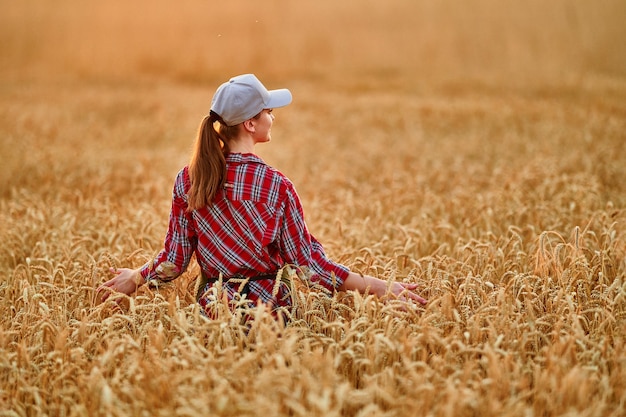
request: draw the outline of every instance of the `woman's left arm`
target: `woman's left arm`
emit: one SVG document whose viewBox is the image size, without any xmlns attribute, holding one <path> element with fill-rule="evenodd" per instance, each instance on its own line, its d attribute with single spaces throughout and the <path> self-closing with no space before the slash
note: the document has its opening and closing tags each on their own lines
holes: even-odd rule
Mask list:
<svg viewBox="0 0 626 417">
<path fill-rule="evenodd" d="M 97 293 L 102 294 L 102 301 L 106 300 L 112 292 L 118 292 L 130 295 L 146 282 L 157 279 L 163 281 L 173 280 L 186 270 L 197 244 L 197 239 L 191 215 L 187 210 L 187 205 L 185 191 L 185 186 L 188 178 L 186 168 L 179 172 L 174 185 L 168 230 L 165 239 L 163 248 L 155 258 L 138 269 L 121 268 L 109 270 L 116 276 L 103 284 L 97 289 Z"/>
<path fill-rule="evenodd" d="M 102 284 L 97 290 L 97 294 L 101 294 L 101 301 L 104 302 L 110 297 L 112 293 L 117 292 L 122 293 L 128 296 L 136 292 L 139 287 L 146 282 L 140 273 L 140 269 L 118 268 L 120 269 L 110 268 L 111 273 L 115 274 L 115 277 Z"/>
</svg>

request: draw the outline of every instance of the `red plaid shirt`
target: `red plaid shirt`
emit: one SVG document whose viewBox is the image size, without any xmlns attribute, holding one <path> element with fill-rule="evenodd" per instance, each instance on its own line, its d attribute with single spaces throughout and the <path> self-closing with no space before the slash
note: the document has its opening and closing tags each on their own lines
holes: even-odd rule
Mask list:
<svg viewBox="0 0 626 417">
<path fill-rule="evenodd" d="M 147 263 L 141 269 L 141 275 L 147 280 L 170 281 L 186 270 L 193 254 L 206 277 L 217 277 L 221 274 L 225 279 L 234 276 L 250 277 L 267 274 L 276 274 L 279 269 L 287 264 L 307 267 L 312 274 L 311 280 L 332 292 L 341 285 L 348 275 L 349 269 L 326 258 L 322 245 L 308 232 L 299 198 L 291 181 L 278 171 L 267 165 L 257 155 L 232 153 L 227 156 L 227 173 L 225 187 L 217 193 L 213 203 L 200 209 L 188 212 L 187 197 L 190 186 L 188 167 L 182 169 L 175 180 L 169 226 L 165 239 L 164 248 L 153 261 Z M 278 297 L 272 297 L 275 279 L 263 279 L 249 282 L 248 299 L 253 302 L 259 300 L 277 305 L 289 305 L 286 288 L 280 288 Z M 241 284 L 225 283 L 224 287 L 232 300 Z M 205 306 L 209 300 L 201 299 L 200 304 Z"/>
</svg>

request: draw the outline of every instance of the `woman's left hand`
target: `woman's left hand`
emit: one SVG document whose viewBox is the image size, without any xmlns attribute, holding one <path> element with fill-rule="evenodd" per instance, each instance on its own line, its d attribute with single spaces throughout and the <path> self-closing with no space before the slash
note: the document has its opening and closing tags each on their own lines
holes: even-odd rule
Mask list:
<svg viewBox="0 0 626 417">
<path fill-rule="evenodd" d="M 113 293 L 118 292 L 129 296 L 135 292 L 144 282 L 144 281 L 140 274 L 138 269 L 136 270 L 125 268 L 115 269 L 117 268 L 110 268 L 110 272 L 117 275 L 114 278 L 104 283 L 97 289 L 96 294 L 101 297 L 101 302 L 105 302 Z"/>
</svg>

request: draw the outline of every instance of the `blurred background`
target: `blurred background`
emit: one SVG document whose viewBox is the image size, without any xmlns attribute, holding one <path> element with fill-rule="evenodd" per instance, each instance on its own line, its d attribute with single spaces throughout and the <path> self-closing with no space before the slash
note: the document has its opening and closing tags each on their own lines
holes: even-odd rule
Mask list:
<svg viewBox="0 0 626 417">
<path fill-rule="evenodd" d="M 541 184 L 567 183 L 577 210 L 574 225 L 584 222 L 590 211 L 579 208 L 584 198 L 594 210 L 610 201 L 620 206 L 624 197 L 623 168 L 626 107 L 626 0 L 467 0 L 343 0 L 290 1 L 126 0 L 0 0 L 0 195 L 16 202 L 28 195 L 72 202 L 76 195 L 105 200 L 102 207 L 119 213 L 122 200 L 132 212 L 140 201 L 155 211 L 155 223 L 166 220 L 173 175 L 186 163 L 200 121 L 206 113 L 215 87 L 237 73 L 255 72 L 268 88 L 289 87 L 295 103 L 276 112 L 272 146 L 262 146 L 258 153 L 297 183 L 313 228 L 325 238 L 341 235 L 334 226 L 340 218 L 348 231 L 351 222 L 390 216 L 404 224 L 446 217 L 457 227 L 463 221 L 483 216 L 485 206 L 511 202 L 500 209 L 500 226 L 529 223 L 529 219 L 510 220 L 510 210 L 532 206 L 527 196 Z M 559 225 L 569 214 L 532 220 L 539 230 L 556 228 L 569 233 L 572 225 Z M 366 245 L 391 231 L 370 230 L 354 246 Z M 536 194 L 537 205 L 556 201 L 553 188 Z M 476 204 L 459 203 L 460 214 L 450 207 L 453 195 Z M 471 234 L 495 229 L 494 223 L 487 220 Z M 446 240 L 440 236 L 424 239 L 429 245 Z M 569 195 L 561 204 L 565 211 L 571 207 Z M 431 225 L 418 223 L 415 230 L 427 230 Z M 370 200 L 391 203 L 382 208 Z M 435 249 L 421 248 L 419 256 Z M 517 203 L 512 191 L 521 193 Z"/>
<path fill-rule="evenodd" d="M 540 88 L 552 85 L 580 87 L 592 77 L 597 80 L 623 79 L 626 72 L 626 2 L 622 0 L 528 0 L 523 2 L 510 0 L 399 0 L 305 1 L 267 0 L 260 3 L 241 0 L 222 2 L 203 0 L 185 0 L 174 2 L 163 0 L 56 0 L 0 0 L 0 82 L 4 84 L 40 80 L 90 80 L 124 82 L 159 79 L 187 83 L 215 83 L 232 74 L 254 71 L 267 80 L 306 79 L 358 88 L 381 84 L 399 88 L 468 88 L 468 84 L 488 88 Z"/>
</svg>

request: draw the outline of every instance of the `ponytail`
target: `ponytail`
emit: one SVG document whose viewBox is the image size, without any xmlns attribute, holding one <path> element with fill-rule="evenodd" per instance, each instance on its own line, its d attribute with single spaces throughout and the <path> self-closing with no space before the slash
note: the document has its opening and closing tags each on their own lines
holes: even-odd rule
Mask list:
<svg viewBox="0 0 626 417">
<path fill-rule="evenodd" d="M 226 126 L 220 116 L 211 111 L 209 116 L 205 117 L 200 126 L 189 165 L 189 172 L 191 185 L 188 196 L 188 211 L 195 210 L 210 204 L 218 192 L 223 186 L 225 182 L 226 168 L 226 163 L 225 156 L 229 151 L 227 144 L 216 130 L 214 126 L 216 122 L 220 122 L 221 126 Z"/>
</svg>

